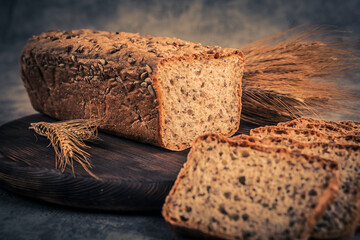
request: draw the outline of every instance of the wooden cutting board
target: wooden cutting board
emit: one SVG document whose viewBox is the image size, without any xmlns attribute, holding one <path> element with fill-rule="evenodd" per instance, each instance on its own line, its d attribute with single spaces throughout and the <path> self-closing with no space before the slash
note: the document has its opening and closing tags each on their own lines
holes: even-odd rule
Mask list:
<svg viewBox="0 0 360 240">
<path fill-rule="evenodd" d="M 130 211 L 159 210 L 172 186 L 180 169 L 185 162 L 188 151 L 174 152 L 150 145 L 129 140 L 103 133 L 98 133 L 101 141 L 87 144 L 91 147 L 87 150 L 91 155 L 91 160 L 93 164 L 92 172 L 102 180 L 98 180 L 88 175 L 79 165 L 75 163 L 75 177 L 69 167 L 62 173 L 55 168 L 55 154 L 47 138 L 38 135 L 32 130 L 28 129 L 30 123 L 42 121 L 53 122 L 54 120 L 42 114 L 35 114 L 8 123 L 0 127 L 0 186 L 20 195 L 58 204 L 74 207 L 92 209 Z M 240 133 L 248 133 L 252 126 L 242 124 Z"/>
</svg>

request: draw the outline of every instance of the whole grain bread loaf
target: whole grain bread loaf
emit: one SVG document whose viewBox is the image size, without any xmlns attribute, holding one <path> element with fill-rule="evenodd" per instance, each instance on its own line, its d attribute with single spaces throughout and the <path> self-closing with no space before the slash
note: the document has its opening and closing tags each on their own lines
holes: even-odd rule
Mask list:
<svg viewBox="0 0 360 240">
<path fill-rule="evenodd" d="M 28 42 L 21 53 L 21 75 L 33 106 L 37 110 L 54 118 L 62 120 L 98 117 L 105 119 L 101 129 L 117 135 L 161 146 L 168 149 L 181 150 L 188 147 L 195 137 L 205 133 L 213 132 L 228 136 L 236 132 L 240 122 L 241 102 L 241 81 L 244 63 L 244 57 L 241 51 L 234 49 L 204 46 L 198 43 L 194 43 L 173 38 L 142 36 L 138 34 L 84 30 L 53 31 L 34 36 Z"/>
<path fill-rule="evenodd" d="M 333 143 L 349 145 L 360 145 L 360 135 L 345 135 L 335 136 L 326 134 L 315 130 L 303 128 L 298 128 L 300 129 L 286 127 L 270 126 L 261 127 L 250 130 L 250 135 L 261 138 L 270 137 L 282 137 L 291 138 L 300 142 L 314 142 Z"/>
<path fill-rule="evenodd" d="M 360 131 L 355 126 L 351 126 L 351 124 L 344 124 L 332 121 L 326 120 L 320 120 L 309 118 L 300 118 L 287 122 L 282 122 L 277 125 L 277 126 L 282 127 L 301 128 L 305 128 L 315 130 L 323 133 L 329 135 L 337 136 L 348 135 L 360 135 Z"/>
<path fill-rule="evenodd" d="M 166 221 L 177 231 L 209 235 L 209 236 L 228 239 L 307 239 L 310 235 L 312 229 L 318 219 L 322 216 L 328 205 L 335 199 L 338 189 L 338 176 L 339 166 L 336 162 L 312 156 L 290 152 L 284 149 L 268 148 L 256 145 L 246 141 L 235 141 L 213 134 L 209 134 L 198 138 L 194 143 L 184 166 L 181 170 L 174 185 L 166 199 L 162 213 Z"/>
<path fill-rule="evenodd" d="M 322 143 L 318 142 L 304 143 L 299 142 L 290 138 L 282 137 L 268 137 L 260 139 L 256 137 L 243 135 L 239 135 L 231 139 L 236 140 L 248 141 L 254 144 L 269 147 L 276 147 L 285 148 L 294 151 L 300 152 L 304 154 L 314 155 L 335 161 L 340 164 L 340 190 L 334 202 L 330 205 L 322 218 L 317 223 L 312 232 L 312 238 L 329 239 L 350 239 L 353 235 L 358 224 L 360 212 L 360 177 L 359 173 L 360 167 L 360 146 L 352 145 L 344 145 L 329 143 Z"/>
</svg>

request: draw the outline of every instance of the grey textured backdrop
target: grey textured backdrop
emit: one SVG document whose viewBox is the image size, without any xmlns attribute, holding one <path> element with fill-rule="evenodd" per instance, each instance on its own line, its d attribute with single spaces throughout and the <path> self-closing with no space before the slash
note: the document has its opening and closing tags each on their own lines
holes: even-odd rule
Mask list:
<svg viewBox="0 0 360 240">
<path fill-rule="evenodd" d="M 15 0 L 11 1 L 0 0 L 0 124 L 22 116 L 34 113 L 22 84 L 19 74 L 19 55 L 28 38 L 35 34 L 54 29 L 66 29 L 91 28 L 100 30 L 138 32 L 145 34 L 169 36 L 211 45 L 215 44 L 225 47 L 237 47 L 285 30 L 300 24 L 328 24 L 337 26 L 341 29 L 353 32 L 354 36 L 360 37 L 360 1 L 356 0 L 339 1 L 317 0 L 297 1 L 273 0 L 215 1 L 211 0 L 191 1 L 159 1 L 155 0 L 145 1 L 82 0 L 77 1 L 67 0 L 32 0 Z M 18 197 L 0 189 L 0 239 L 183 239 L 176 236 L 169 230 L 159 214 L 155 216 L 85 212 L 31 201 Z M 360 239 L 359 233 L 354 239 Z"/>
</svg>

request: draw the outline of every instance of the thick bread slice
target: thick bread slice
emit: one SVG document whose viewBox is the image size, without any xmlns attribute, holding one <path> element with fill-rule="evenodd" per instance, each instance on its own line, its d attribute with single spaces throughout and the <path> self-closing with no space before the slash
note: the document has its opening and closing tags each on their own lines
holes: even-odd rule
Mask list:
<svg viewBox="0 0 360 240">
<path fill-rule="evenodd" d="M 318 219 L 322 216 L 328 205 L 335 199 L 339 187 L 338 177 L 339 166 L 336 162 L 301 154 L 291 153 L 284 149 L 267 148 L 255 145 L 245 141 L 235 141 L 213 134 L 209 134 L 196 139 L 188 156 L 188 160 L 180 172 L 174 185 L 166 199 L 162 213 L 166 221 L 176 230 L 195 232 L 226 239 L 307 239 L 310 235 L 312 229 Z"/>
<path fill-rule="evenodd" d="M 101 116 L 105 120 L 101 127 L 105 131 L 121 136 L 161 146 L 173 150 L 181 150 L 189 147 L 191 143 L 197 136 L 212 132 L 229 136 L 236 132 L 240 123 L 241 107 L 241 81 L 244 64 L 244 55 L 237 49 L 221 48 L 217 46 L 211 47 L 174 38 L 143 36 L 138 34 L 85 30 L 53 31 L 34 36 L 28 42 L 21 53 L 21 75 L 33 106 L 37 110 L 54 118 L 63 120 Z"/>
<path fill-rule="evenodd" d="M 254 144 L 270 147 L 278 147 L 300 152 L 304 154 L 315 155 L 338 162 L 341 166 L 340 171 L 340 191 L 334 203 L 329 206 L 323 217 L 318 221 L 312 232 L 312 237 L 324 239 L 348 239 L 352 237 L 358 224 L 360 212 L 360 176 L 359 172 L 360 168 L 360 146 L 352 145 L 343 145 L 328 143 L 321 143 L 317 142 L 313 143 L 302 143 L 292 139 L 283 137 L 269 137 L 260 139 L 256 137 L 243 135 L 239 135 L 231 139 L 236 140 L 246 140 Z"/>
<path fill-rule="evenodd" d="M 315 130 L 301 128 L 301 129 L 273 126 L 267 126 L 265 127 L 261 127 L 250 130 L 250 135 L 261 138 L 270 137 L 282 137 L 291 138 L 300 142 L 316 142 L 333 143 L 349 145 L 360 145 L 360 136 L 353 135 L 335 136 L 328 135 Z"/>
<path fill-rule="evenodd" d="M 310 118 L 300 118 L 287 122 L 282 122 L 277 125 L 277 126 L 282 127 L 301 128 L 305 128 L 315 130 L 323 133 L 329 135 L 337 136 L 348 135 L 360 135 L 360 131 L 357 129 L 344 124 L 341 124 L 333 121 L 325 120 L 318 120 Z"/>
</svg>

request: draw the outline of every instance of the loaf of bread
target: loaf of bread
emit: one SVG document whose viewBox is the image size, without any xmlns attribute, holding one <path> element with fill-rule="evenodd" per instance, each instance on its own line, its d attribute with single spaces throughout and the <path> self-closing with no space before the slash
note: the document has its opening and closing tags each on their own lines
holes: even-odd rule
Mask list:
<svg viewBox="0 0 360 240">
<path fill-rule="evenodd" d="M 322 218 L 317 223 L 312 232 L 312 237 L 324 239 L 348 239 L 352 237 L 358 224 L 360 212 L 360 177 L 359 173 L 360 167 L 360 146 L 352 145 L 342 145 L 338 144 L 314 142 L 310 143 L 302 143 L 290 138 L 280 137 L 270 137 L 259 139 L 261 138 L 243 135 L 238 135 L 232 139 L 237 140 L 248 141 L 255 144 L 267 147 L 277 147 L 284 148 L 310 155 L 316 155 L 323 158 L 330 159 L 339 163 L 340 165 L 340 190 L 334 202 L 327 210 Z"/>
<path fill-rule="evenodd" d="M 329 204 L 335 199 L 339 187 L 338 176 L 339 166 L 336 162 L 302 154 L 292 153 L 284 149 L 267 148 L 253 144 L 247 141 L 235 141 L 213 134 L 209 134 L 196 139 L 188 156 L 187 162 L 181 170 L 174 185 L 166 199 L 162 213 L 166 221 L 177 231 L 204 234 L 214 237 L 229 239 L 307 239 L 310 235 L 312 229 L 316 222 L 323 214 Z"/>
<path fill-rule="evenodd" d="M 300 129 L 284 127 L 272 126 L 267 126 L 265 127 L 261 127 L 250 130 L 250 135 L 261 138 L 270 137 L 282 137 L 291 138 L 300 142 L 316 142 L 333 143 L 349 145 L 360 145 L 360 135 L 345 135 L 335 136 L 326 134 L 315 130 L 302 128 Z"/>
<path fill-rule="evenodd" d="M 321 132 L 325 134 L 336 136 L 347 135 L 360 135 L 360 131 L 356 128 L 356 124 L 355 126 L 351 126 L 350 124 L 342 124 L 337 122 L 326 120 L 318 120 L 310 118 L 301 118 L 286 122 L 282 122 L 277 125 L 277 126 L 282 127 L 301 128 L 305 128 L 315 130 Z"/>
<path fill-rule="evenodd" d="M 54 118 L 62 120 L 98 117 L 105 119 L 100 129 L 121 136 L 160 146 L 172 150 L 181 150 L 187 148 L 196 137 L 205 133 L 214 132 L 228 137 L 237 131 L 240 122 L 241 102 L 241 81 L 244 64 L 244 57 L 241 51 L 234 49 L 204 46 L 198 43 L 193 43 L 173 38 L 142 36 L 138 34 L 84 30 L 73 31 L 53 31 L 34 36 L 28 42 L 21 53 L 21 75 L 33 106 L 37 110 Z"/>
</svg>

